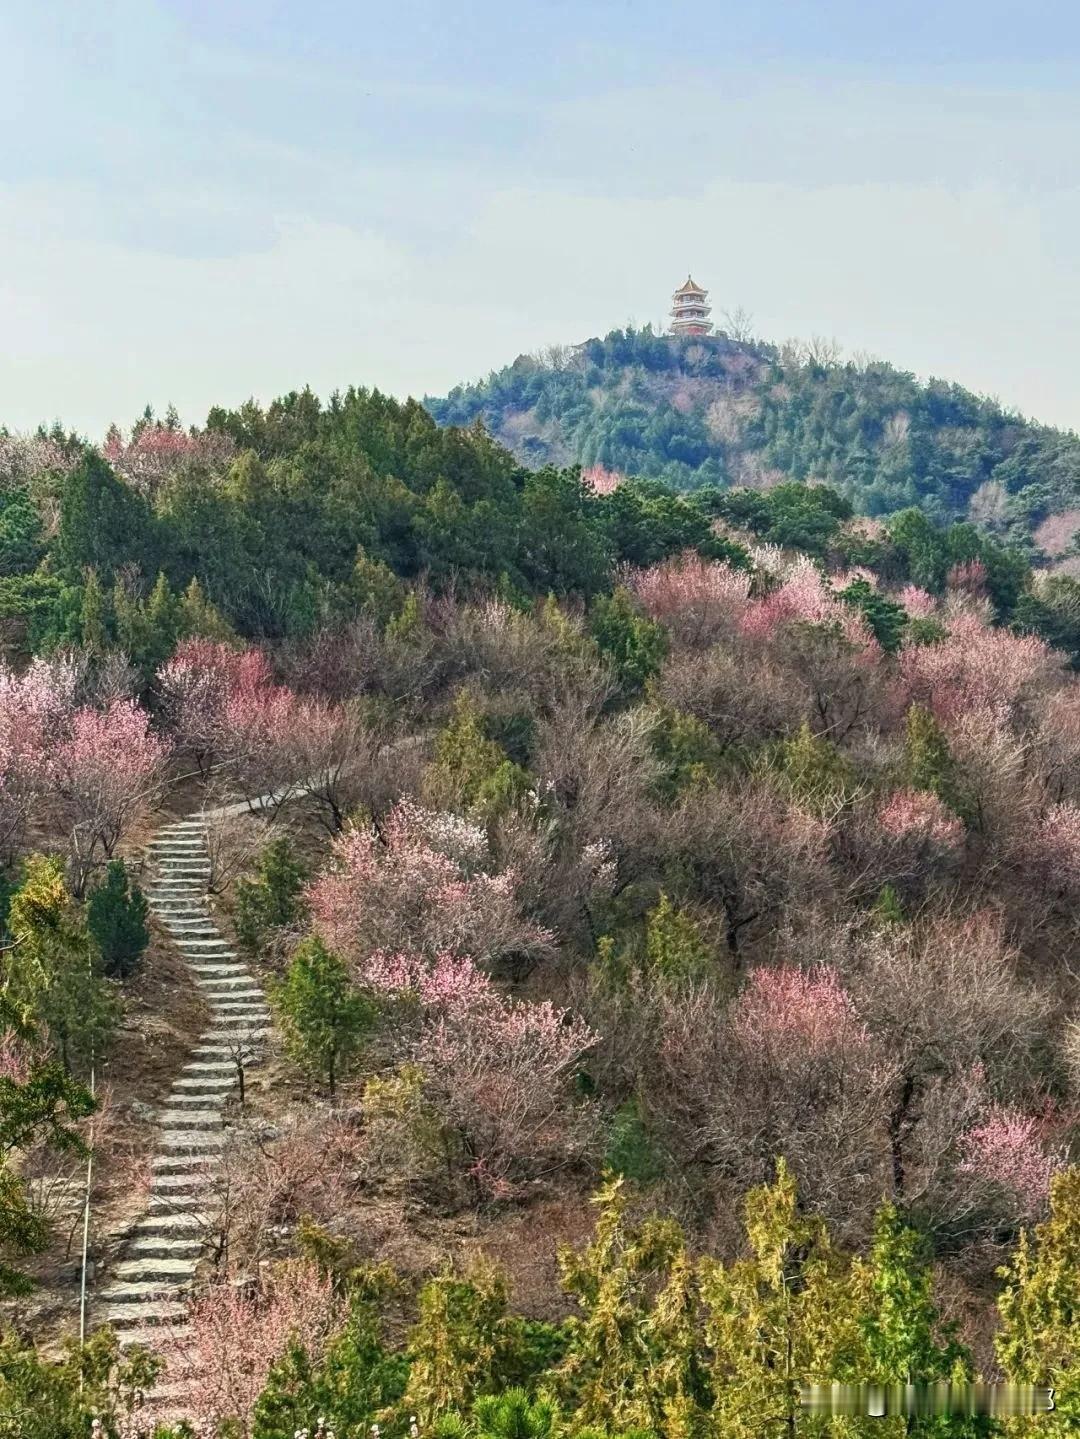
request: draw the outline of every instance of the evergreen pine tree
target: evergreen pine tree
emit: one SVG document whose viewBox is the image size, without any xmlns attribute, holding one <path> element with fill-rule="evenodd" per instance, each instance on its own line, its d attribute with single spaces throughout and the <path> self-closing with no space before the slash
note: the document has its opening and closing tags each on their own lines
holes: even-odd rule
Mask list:
<svg viewBox="0 0 1080 1439">
<path fill-rule="evenodd" d="M 85 648 L 97 655 L 104 653 L 109 643 L 109 614 L 106 598 L 96 569 L 91 568 L 86 573 L 83 586 L 79 625 L 81 642 Z"/>
<path fill-rule="evenodd" d="M 67 893 L 60 860 L 35 856 L 27 862 L 24 880 L 10 902 L 8 925 L 12 941 L 4 984 L 6 1000 L 29 1022 L 44 1024 L 66 1072 L 87 1074 L 93 1061 L 102 1057 L 118 1016 L 114 995 L 102 975 L 101 957 L 80 910 Z"/>
<path fill-rule="evenodd" d="M 92 891 L 86 906 L 87 926 L 100 951 L 105 974 L 111 978 L 125 979 L 134 972 L 149 943 L 148 906 L 141 889 L 131 882 L 123 862 L 115 859 L 108 864 L 104 881 Z"/>
<path fill-rule="evenodd" d="M 1006 1283 L 998 1302 L 1001 1327 L 996 1343 L 998 1358 L 1010 1381 L 1053 1387 L 1055 1410 L 1039 1419 L 1033 1431 L 1052 1439 L 1065 1439 L 1080 1432 L 1080 1167 L 1073 1167 L 1055 1176 L 1051 1183 L 1049 1217 L 1035 1228 L 1034 1235 L 1023 1234 L 1011 1262 L 999 1272 Z M 1022 1421 L 1016 1421 L 1009 1429 L 1022 1430 Z"/>
<path fill-rule="evenodd" d="M 650 972 L 667 979 L 693 979 L 703 977 L 715 969 L 715 956 L 703 938 L 698 927 L 690 916 L 674 906 L 666 892 L 662 892 L 657 906 L 647 914 L 645 937 L 646 962 Z"/>
<path fill-rule="evenodd" d="M 326 1081 L 331 1097 L 373 1020 L 372 1008 L 367 998 L 352 986 L 344 963 L 324 946 L 318 938 L 309 938 L 298 948 L 283 980 L 272 984 L 270 998 L 284 1033 L 289 1054 L 308 1072 Z"/>
<path fill-rule="evenodd" d="M 307 870 L 295 856 L 293 845 L 286 835 L 270 842 L 261 853 L 254 876 L 241 878 L 236 885 L 234 922 L 239 943 L 248 954 L 254 956 L 270 942 L 275 931 L 286 931 L 297 923 L 304 911 L 303 889 L 307 878 Z"/>
<path fill-rule="evenodd" d="M 227 642 L 235 640 L 235 634 L 219 611 L 208 599 L 197 577 L 193 577 L 177 603 L 177 638 L 197 637 Z"/>
</svg>

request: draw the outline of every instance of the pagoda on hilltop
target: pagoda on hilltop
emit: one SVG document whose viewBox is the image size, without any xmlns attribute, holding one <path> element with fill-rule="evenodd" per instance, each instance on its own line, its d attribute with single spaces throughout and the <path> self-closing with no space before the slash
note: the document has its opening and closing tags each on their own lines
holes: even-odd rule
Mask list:
<svg viewBox="0 0 1080 1439">
<path fill-rule="evenodd" d="M 688 274 L 686 282 L 673 293 L 673 307 L 670 312 L 671 317 L 670 334 L 677 335 L 708 336 L 714 328 L 710 319 L 711 308 L 707 302 L 708 291 L 699 287 Z"/>
</svg>

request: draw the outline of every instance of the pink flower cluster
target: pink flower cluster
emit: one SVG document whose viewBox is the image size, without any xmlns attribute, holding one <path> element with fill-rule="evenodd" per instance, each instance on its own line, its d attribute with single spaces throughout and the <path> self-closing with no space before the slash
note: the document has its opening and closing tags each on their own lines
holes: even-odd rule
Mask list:
<svg viewBox="0 0 1080 1439">
<path fill-rule="evenodd" d="M 239 650 L 220 642 L 194 637 L 181 643 L 172 657 L 157 673 L 158 687 L 166 717 L 181 743 L 196 753 L 211 753 L 219 744 L 226 729 L 226 715 L 230 706 L 242 708 L 245 703 L 257 703 L 257 697 L 272 687 L 272 675 L 265 654 L 255 649 Z"/>
<path fill-rule="evenodd" d="M 214 1436 L 227 1421 L 239 1422 L 246 1434 L 253 1410 L 271 1369 L 294 1343 L 302 1346 L 315 1363 L 344 1317 L 335 1297 L 332 1280 L 312 1261 L 291 1259 L 262 1274 L 258 1281 L 244 1286 L 224 1282 L 213 1285 L 189 1303 L 187 1325 L 173 1331 L 174 1337 L 163 1348 L 167 1372 L 198 1374 L 198 1382 L 192 1386 L 196 1434 Z"/>
<path fill-rule="evenodd" d="M 785 965 L 776 968 L 760 967 L 752 971 L 745 989 L 735 1002 L 731 1021 L 736 1035 L 751 1051 L 763 1052 L 792 1043 L 813 1053 L 822 1053 L 853 1042 L 863 1042 L 867 1037 L 865 1029 L 857 1017 L 851 999 L 833 967 L 823 966 L 808 970 Z"/>
<path fill-rule="evenodd" d="M 873 664 L 880 658 L 880 647 L 862 616 L 857 610 L 839 600 L 826 579 L 810 559 L 802 555 L 791 567 L 782 583 L 748 608 L 742 623 L 743 632 L 755 638 L 768 639 L 786 624 L 798 621 L 815 624 L 837 624 L 846 639 Z"/>
<path fill-rule="evenodd" d="M 486 1005 L 498 997 L 491 980 L 470 958 L 443 952 L 430 961 L 416 954 L 377 952 L 360 963 L 356 970 L 356 978 L 361 985 L 386 997 L 415 999 L 425 1011 L 457 1012 Z"/>
<path fill-rule="evenodd" d="M 220 467 L 228 463 L 235 454 L 235 445 L 227 435 L 209 431 L 195 433 L 186 431 L 178 425 L 150 422 L 135 428 L 127 440 L 116 426 L 111 426 L 100 451 L 117 472 L 137 488 L 151 491 L 189 460 Z"/>
<path fill-rule="evenodd" d="M 78 449 L 68 447 L 47 436 L 0 434 L 0 480 L 20 487 L 43 473 L 52 472 L 64 476 L 68 475 L 79 462 L 80 455 Z"/>
<path fill-rule="evenodd" d="M 30 1074 L 31 1061 L 25 1042 L 10 1028 L 0 1033 L 0 1079 L 5 1079 L 17 1085 L 25 1084 Z"/>
<path fill-rule="evenodd" d="M 962 845 L 964 838 L 964 826 L 960 819 L 936 796 L 926 791 L 902 789 L 891 793 L 877 809 L 877 819 L 883 831 L 894 838 L 911 838 L 924 839 L 945 849 L 954 849 Z"/>
<path fill-rule="evenodd" d="M 163 780 L 170 745 L 151 730 L 148 714 L 131 699 L 113 699 L 104 709 L 82 708 L 73 714 L 68 735 L 54 750 L 50 767 L 57 793 L 64 803 L 73 859 L 76 867 L 75 886 L 80 892 L 90 867 L 99 857 L 110 858 L 124 832 L 154 796 Z"/>
<path fill-rule="evenodd" d="M 977 617 L 965 614 L 953 619 L 947 637 L 939 643 L 906 647 L 900 652 L 900 675 L 908 701 L 923 704 L 943 723 L 950 724 L 978 710 L 996 714 L 1005 719 L 1035 681 L 1050 678 L 1060 667 L 1060 660 L 1043 640 L 1033 635 L 1017 635 L 1003 629 L 987 628 Z"/>
<path fill-rule="evenodd" d="M 9 850 L 16 845 L 29 814 L 40 805 L 60 806 L 62 823 L 70 830 L 75 855 L 89 859 L 98 847 L 109 857 L 124 829 L 161 780 L 169 746 L 151 730 L 148 714 L 130 699 L 114 698 L 101 709 L 77 704 L 78 671 L 71 660 L 61 659 L 52 662 L 36 661 L 20 676 L 0 666 L 0 843 Z"/>
<path fill-rule="evenodd" d="M 320 704 L 305 705 L 289 688 L 275 682 L 266 655 L 257 649 L 236 649 L 226 644 L 197 638 L 183 642 L 157 675 L 164 713 L 178 740 L 204 771 L 216 760 L 228 766 L 244 794 L 251 795 L 275 789 L 284 782 L 302 777 L 292 772 L 300 758 L 293 752 L 300 738 L 311 739 L 322 718 Z"/>
<path fill-rule="evenodd" d="M 947 577 L 947 584 L 950 589 L 957 590 L 977 598 L 985 598 L 987 591 L 987 572 L 985 564 L 980 560 L 976 559 L 956 564 L 951 568 Z"/>
<path fill-rule="evenodd" d="M 524 916 L 518 898 L 518 875 L 509 869 L 493 875 L 480 866 L 492 864 L 484 833 L 457 816 L 431 811 L 405 799 L 398 803 L 378 832 L 374 826 L 350 827 L 335 842 L 331 866 L 311 884 L 308 895 L 317 930 L 331 948 L 357 962 L 379 950 L 435 955 L 448 952 L 470 954 L 480 963 L 489 963 L 502 955 L 545 953 L 553 943 L 551 933 Z"/>
<path fill-rule="evenodd" d="M 745 613 L 749 598 L 750 576 L 724 563 L 709 561 L 690 551 L 631 575 L 629 583 L 648 615 L 673 626 L 686 637 L 710 641 L 722 632 L 735 628 Z"/>
<path fill-rule="evenodd" d="M 925 590 L 913 584 L 907 584 L 896 596 L 896 600 L 905 610 L 911 619 L 923 619 L 931 617 L 937 609 L 937 600 Z"/>
<path fill-rule="evenodd" d="M 605 496 L 611 494 L 620 485 L 625 482 L 625 476 L 620 472 L 608 469 L 599 462 L 582 470 L 581 478 L 585 486 L 598 496 Z"/>
<path fill-rule="evenodd" d="M 985 1120 L 966 1134 L 962 1142 L 961 1172 L 995 1183 L 1010 1191 L 1020 1202 L 1024 1217 L 1036 1217 L 1045 1207 L 1051 1179 L 1062 1163 L 1060 1157 L 1048 1152 L 1042 1141 L 1045 1120 L 1012 1107 L 994 1106 Z"/>
<path fill-rule="evenodd" d="M 399 1024 L 394 1033 L 400 1054 L 404 1048 L 422 1071 L 426 1094 L 447 1127 L 461 1136 L 472 1161 L 470 1172 L 475 1183 L 493 1197 L 508 1197 L 515 1192 L 515 1181 L 548 1156 L 562 1151 L 574 1117 L 568 1082 L 581 1059 L 598 1038 L 584 1022 L 548 1001 L 536 1003 L 506 998 L 471 958 L 444 953 L 429 959 L 415 954 L 378 952 L 356 967 L 360 984 L 385 997 L 411 1000 L 417 1007 L 418 1026 L 411 1032 Z"/>
</svg>

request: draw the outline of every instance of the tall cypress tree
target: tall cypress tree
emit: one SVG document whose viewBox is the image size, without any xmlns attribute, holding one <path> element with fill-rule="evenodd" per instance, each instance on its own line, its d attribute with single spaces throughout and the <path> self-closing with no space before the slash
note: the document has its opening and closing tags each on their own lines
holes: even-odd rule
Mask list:
<svg viewBox="0 0 1080 1439">
<path fill-rule="evenodd" d="M 62 490 L 56 553 L 60 566 L 72 576 L 81 578 L 87 569 L 96 569 L 105 581 L 111 580 L 118 566 L 130 563 L 151 574 L 156 566 L 156 549 L 153 517 L 145 500 L 116 476 L 106 461 L 94 451 L 87 451 L 65 482 Z"/>
</svg>

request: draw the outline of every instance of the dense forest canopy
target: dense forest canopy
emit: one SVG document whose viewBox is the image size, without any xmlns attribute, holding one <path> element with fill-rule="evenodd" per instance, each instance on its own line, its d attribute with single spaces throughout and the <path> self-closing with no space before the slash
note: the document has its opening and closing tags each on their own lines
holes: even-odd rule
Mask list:
<svg viewBox="0 0 1080 1439">
<path fill-rule="evenodd" d="M 704 454 L 687 489 L 609 450 L 591 464 L 525 464 L 482 425 L 443 426 L 421 405 L 362 390 L 212 411 L 201 429 L 150 414 L 95 446 L 60 431 L 0 438 L 0 1293 L 0 1430 L 27 1439 L 130 1439 L 156 1419 L 191 1418 L 199 1439 L 422 1439 L 779 1439 L 783 1436 L 1071 1434 L 1080 1420 L 1080 997 L 1076 953 L 1080 866 L 1080 582 L 1038 553 L 1020 523 L 969 503 L 989 485 L 1014 500 L 1001 467 L 1072 446 L 967 397 L 892 376 L 798 360 L 719 340 L 699 361 L 773 389 L 773 436 L 835 436 L 846 402 L 821 396 L 907 386 L 904 479 L 867 442 L 865 489 L 844 472 L 754 470 Z M 802 1413 L 799 1383 L 967 1381 L 979 1374 L 1057 1390 L 1053 1416 L 839 1419 Z M 163 1242 L 132 1250 L 131 1208 L 173 1218 L 160 1177 L 201 1187 L 176 1210 L 189 1235 L 176 1328 L 133 1329 Z M 78 1267 L 65 1243 L 87 1214 L 92 1287 L 126 1341 L 104 1326 L 64 1354 L 51 1347 L 78 1315 Z M 213 1137 L 214 1165 L 180 1176 L 145 1096 Z M 217 1042 L 217 1110 L 181 1110 L 207 1033 Z M 204 1025 L 209 983 L 220 1015 L 256 1008 L 260 1049 Z M 611 338 L 612 374 L 640 349 L 660 375 L 671 345 L 649 335 Z M 579 365 L 573 356 L 527 370 L 540 388 Z"/>
<path fill-rule="evenodd" d="M 991 531 L 1029 544 L 1032 530 L 1049 516 L 1073 509 L 1080 495 L 1080 438 L 1027 420 L 953 383 L 935 379 L 924 383 L 882 361 L 841 362 L 834 345 L 772 345 L 727 336 L 669 337 L 645 329 L 620 331 L 538 357 L 525 356 L 481 381 L 425 401 L 432 414 L 444 424 L 469 424 L 478 418 L 526 464 L 576 463 L 661 479 L 679 489 L 770 484 L 781 478 L 830 483 L 847 496 L 860 513 L 878 517 L 915 504 L 940 523 L 969 517 Z"/>
<path fill-rule="evenodd" d="M 593 596 L 610 589 L 621 566 L 651 564 L 688 548 L 741 563 L 740 546 L 723 525 L 814 554 L 882 565 L 891 580 L 909 578 L 939 594 L 954 563 L 978 560 L 986 565 L 1001 617 L 1034 626 L 1071 648 L 1073 581 L 1067 572 L 1030 579 L 1031 536 L 1016 524 L 952 519 L 977 477 L 953 478 L 950 502 L 937 481 L 926 490 L 910 476 L 891 499 L 917 498 L 873 536 L 860 530 L 854 516 L 879 506 L 846 473 L 836 485 L 733 486 L 725 472 L 703 462 L 688 493 L 652 477 L 645 449 L 636 452 L 642 474 L 627 481 L 601 464 L 587 470 L 523 465 L 476 421 L 466 429 L 439 425 L 420 404 L 353 388 L 323 403 L 308 390 L 288 394 L 264 408 L 251 401 L 234 411 L 212 409 L 204 428 L 184 430 L 173 411 L 160 421 L 148 410 L 126 436 L 114 427 L 99 449 L 59 430 L 30 437 L 0 437 L 0 608 L 10 644 L 26 653 L 84 641 L 99 630 L 148 663 L 169 640 L 151 637 L 151 612 L 173 616 L 181 596 L 190 590 L 188 609 L 208 607 L 227 630 L 254 639 L 295 638 L 347 617 L 375 590 L 420 579 L 437 590 L 476 585 L 507 595 Z M 882 368 L 919 400 L 935 474 L 942 476 L 945 419 L 955 439 L 963 415 L 984 436 L 969 452 L 992 453 L 988 434 L 1011 456 L 992 465 L 995 487 L 1007 462 L 1020 477 L 1004 504 L 1033 493 L 1028 460 L 1061 503 L 1073 442 L 1069 436 L 1033 430 L 959 390 L 937 396 Z M 838 412 L 859 411 L 854 395 L 876 391 L 868 376 L 806 362 L 779 387 L 798 385 L 813 410 L 829 387 L 852 390 Z M 627 377 L 626 355 L 672 359 L 671 341 L 644 334 L 595 341 L 596 365 Z M 565 368 L 523 365 L 504 373 L 531 393 L 581 382 L 576 360 Z M 743 350 L 719 339 L 703 350 L 702 367 L 723 366 Z M 886 464 L 873 461 L 874 484 L 885 484 Z M 919 451 L 908 428 L 903 442 L 909 455 Z M 1046 470 L 1049 446 L 1060 462 Z"/>
</svg>

